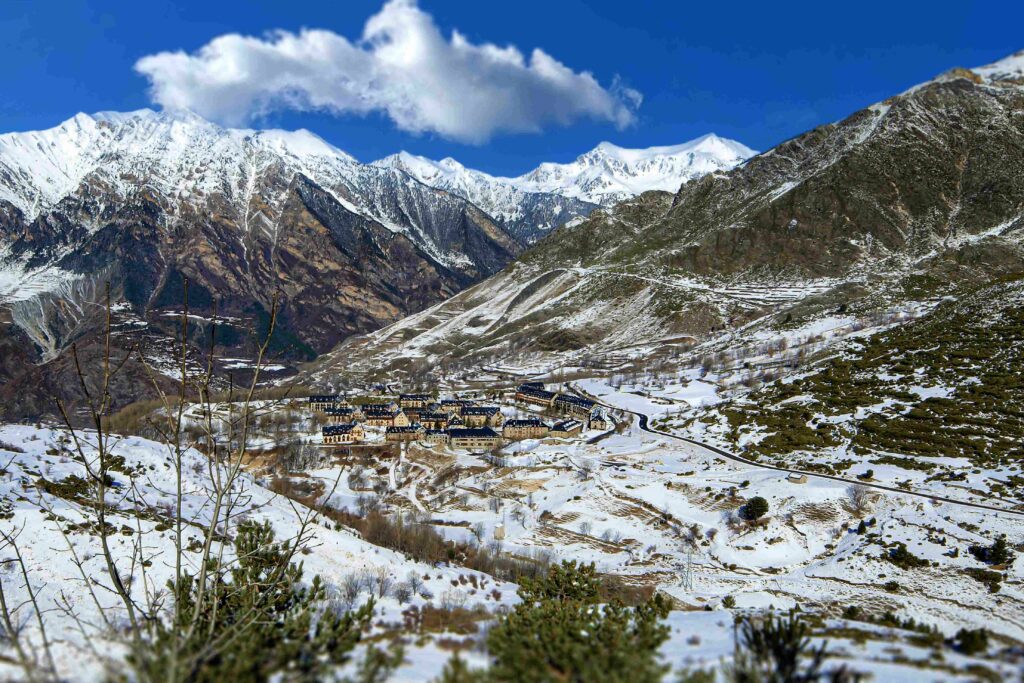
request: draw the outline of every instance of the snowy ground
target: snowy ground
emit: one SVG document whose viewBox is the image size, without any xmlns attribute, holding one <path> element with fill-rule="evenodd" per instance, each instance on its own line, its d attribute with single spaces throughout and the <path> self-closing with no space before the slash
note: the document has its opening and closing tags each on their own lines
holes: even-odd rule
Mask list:
<svg viewBox="0 0 1024 683">
<path fill-rule="evenodd" d="M 982 660 L 919 644 L 912 632 L 837 619 L 852 604 L 876 618 L 886 613 L 936 627 L 947 638 L 961 628 L 987 628 L 998 635 L 983 665 L 1009 675 L 999 650 L 1024 642 L 1024 560 L 1006 566 L 1000 591 L 993 593 L 967 572 L 984 568 L 966 549 L 971 544 L 988 544 L 1001 533 L 1018 540 L 1024 533 L 1024 519 L 889 493 L 872 495 L 858 507 L 847 483 L 817 479 L 795 484 L 782 473 L 727 460 L 699 446 L 642 431 L 630 414 L 612 409 L 620 428 L 607 433 L 591 431 L 570 439 L 527 440 L 511 444 L 496 456 L 415 444 L 353 461 L 340 457 L 349 449 L 327 449 L 317 468 L 288 477 L 314 491 L 333 508 L 355 511 L 373 499 L 386 510 L 418 516 L 451 541 L 487 545 L 519 556 L 594 562 L 600 571 L 672 597 L 677 608 L 668 619 L 673 633 L 662 654 L 677 669 L 714 666 L 731 656 L 735 611 L 794 608 L 829 618 L 816 637 L 830 640 L 830 656 L 884 680 L 971 680 L 966 670 Z M 80 503 L 44 492 L 38 480 L 55 482 L 82 471 L 61 431 L 9 425 L 1 428 L 3 531 L 17 532 L 33 586 L 38 590 L 62 672 L 77 681 L 102 678 L 102 662 L 88 652 L 86 639 L 58 607 L 59 591 L 82 583 L 54 521 L 39 511 L 42 505 L 70 521 L 83 518 Z M 327 522 L 316 527 L 311 552 L 303 557 L 308 574 L 319 573 L 335 591 L 351 575 L 383 569 L 396 584 L 414 573 L 425 578 L 424 590 L 411 604 L 480 604 L 489 612 L 515 603 L 515 586 L 457 566 L 429 566 L 366 542 L 353 532 Z M 131 535 L 116 535 L 116 553 L 127 559 L 141 530 L 149 553 L 157 556 L 143 583 L 161 586 L 169 575 L 170 533 L 158 527 L 165 521 L 174 481 L 168 451 L 153 442 L 128 436 L 115 447 L 135 475 L 118 474 L 117 504 L 123 508 L 138 499 L 157 514 Z M 715 405 L 729 391 L 718 374 L 689 370 L 651 381 L 582 380 L 573 384 L 609 404 L 665 420 Z M 478 641 L 484 625 L 476 635 L 435 634 L 407 641 L 406 661 L 393 680 L 424 681 L 439 673 L 454 643 Z M 246 515 L 272 521 L 280 539 L 294 535 L 297 525 L 294 503 L 264 488 L 273 478 L 245 479 Z M 209 523 L 209 476 L 203 455 L 190 451 L 186 469 L 188 518 L 197 524 Z M 81 532 L 70 536 L 91 577 L 104 579 L 94 537 Z M 738 518 L 736 511 L 755 494 L 769 501 L 767 518 L 753 525 Z M 378 601 L 377 625 L 401 623 L 404 606 L 390 595 Z M 902 570 L 884 557 L 900 542 L 928 566 Z M 97 615 L 86 594 L 72 592 L 71 608 L 93 622 Z M 295 423 L 315 445 L 317 423 L 296 409 Z M 24 599 L 24 585 L 7 565 L 3 587 Z M 478 646 L 463 654 L 473 663 L 487 661 Z M 274 439 L 255 434 L 251 446 L 273 446 Z M 117 528 L 135 521 L 122 514 L 112 521 Z M 530 413 L 506 402 L 506 415 Z M 854 533 L 861 519 L 869 523 L 867 534 Z M 117 648 L 105 640 L 107 655 L 116 656 Z M 732 611 L 722 607 L 727 596 L 736 602 Z M 689 563 L 693 585 L 683 579 Z M 466 580 L 474 574 L 479 590 Z"/>
<path fill-rule="evenodd" d="M 793 484 L 784 474 L 725 460 L 702 448 L 644 432 L 634 422 L 624 432 L 601 437 L 596 431 L 571 440 L 526 440 L 505 447 L 498 462 L 470 453 L 411 446 L 387 469 L 380 467 L 360 489 L 371 488 L 374 477 L 389 484 L 388 502 L 398 508 L 425 510 L 440 532 L 452 540 L 496 542 L 509 552 L 594 562 L 600 571 L 625 577 L 632 585 L 652 587 L 673 597 L 681 609 L 714 611 L 675 614 L 673 624 L 702 624 L 697 630 L 705 645 L 671 649 L 674 661 L 712 664 L 731 649 L 731 616 L 721 611 L 721 600 L 731 595 L 739 609 L 794 608 L 836 617 L 851 604 L 877 616 L 887 612 L 936 627 L 948 638 L 961 628 L 988 628 L 1015 643 L 1024 640 L 1022 561 L 1009 566 L 1001 590 L 993 595 L 966 571 L 984 567 L 966 550 L 970 544 L 988 544 L 1000 533 L 1018 539 L 1024 531 L 1023 518 L 891 494 L 871 495 L 863 510 L 856 509 L 848 483 L 817 479 Z M 913 671 L 897 671 L 890 653 L 871 646 L 843 641 L 842 655 L 887 680 L 919 680 Z M 735 511 L 754 494 L 768 499 L 770 511 L 762 525 L 739 521 Z M 661 407 L 660 398 L 639 397 L 607 387 L 601 397 L 626 409 Z M 884 558 L 900 542 L 930 566 L 905 571 Z M 331 504 L 353 507 L 360 493 L 342 486 Z M 337 470 L 329 467 L 308 474 L 325 482 L 335 478 Z M 683 585 L 688 550 L 691 554 L 694 588 Z M 717 619 L 725 624 L 716 636 L 699 619 Z M 458 476 L 437 486 L 436 473 L 456 471 Z M 854 533 L 861 519 L 870 523 L 867 534 Z M 601 388 L 594 382 L 580 384 L 596 391 Z M 695 401 L 714 400 L 711 391 Z"/>
<path fill-rule="evenodd" d="M 60 674 L 68 680 L 103 680 L 103 662 L 88 650 L 89 640 L 77 629 L 71 614 L 62 609 L 62 592 L 68 599 L 67 607 L 85 624 L 99 624 L 99 613 L 85 589 L 55 517 L 41 511 L 44 507 L 69 524 L 84 520 L 82 504 L 43 492 L 38 479 L 59 483 L 71 475 L 84 476 L 84 467 L 75 460 L 62 431 L 18 426 L 0 427 L 0 456 L 4 465 L 0 481 L 0 503 L 4 504 L 0 528 L 17 537 L 32 587 L 37 593 Z M 310 544 L 311 551 L 301 557 L 308 576 L 319 574 L 335 592 L 350 575 L 387 571 L 393 583 L 404 582 L 412 572 L 424 578 L 422 595 L 412 597 L 411 604 L 421 605 L 444 597 L 470 606 L 486 600 L 491 608 L 515 601 L 515 587 L 463 568 L 426 565 L 365 542 L 349 530 L 316 524 Z M 153 561 L 144 578 L 138 571 L 132 585 L 134 597 L 144 604 L 143 585 L 161 588 L 173 573 L 171 532 L 163 527 L 174 489 L 173 470 L 165 447 L 150 441 L 129 436 L 118 443 L 113 453 L 124 456 L 133 476 L 115 472 L 116 486 L 107 501 L 125 509 L 136 501 L 157 514 L 130 533 L 118 533 L 112 537 L 114 554 L 120 559 L 119 569 L 127 572 L 136 538 L 144 538 L 145 555 Z M 293 538 L 299 523 L 292 502 L 257 485 L 247 476 L 238 488 L 243 497 L 244 516 L 272 522 L 279 540 Z M 205 457 L 192 451 L 186 457 L 185 509 L 190 528 L 210 522 L 210 482 Z M 76 531 L 68 536 L 90 579 L 107 584 L 96 536 Z M 13 562 L 13 550 L 8 546 L 1 551 L 4 562 L 3 585 L 10 604 L 23 604 L 28 595 Z M 391 596 L 377 601 L 376 622 L 401 622 L 402 606 Z M 97 629 L 86 629 L 104 653 L 116 657 L 120 650 Z M 138 522 L 125 514 L 115 514 L 109 520 L 116 529 L 132 529 Z M 30 624 L 29 633 L 38 644 L 38 631 L 32 627 L 33 616 L 24 604 L 18 616 Z M 96 594 L 104 609 L 116 605 L 116 597 L 100 589 Z M 478 576 L 479 591 L 458 580 L 460 576 Z M 15 675 L 8 665 L 0 665 L 0 676 Z M 194 561 L 195 553 L 186 552 L 186 562 Z"/>
</svg>

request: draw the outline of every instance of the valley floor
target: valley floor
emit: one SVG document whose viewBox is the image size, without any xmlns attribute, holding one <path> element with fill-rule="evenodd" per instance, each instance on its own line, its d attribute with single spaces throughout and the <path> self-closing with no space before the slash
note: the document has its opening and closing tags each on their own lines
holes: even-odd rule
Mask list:
<svg viewBox="0 0 1024 683">
<path fill-rule="evenodd" d="M 321 574 L 333 593 L 357 604 L 376 594 L 375 632 L 404 634 L 406 660 L 393 680 L 422 682 L 437 675 L 454 649 L 474 663 L 485 664 L 480 638 L 489 619 L 517 601 L 515 585 L 453 561 L 431 562 L 372 543 L 355 521 L 373 512 L 429 527 L 457 546 L 542 564 L 570 559 L 594 563 L 601 574 L 618 576 L 629 590 L 660 592 L 672 599 L 671 635 L 661 654 L 677 671 L 721 665 L 733 652 L 734 617 L 747 611 L 798 609 L 814 618 L 816 639 L 828 641 L 829 657 L 882 680 L 975 680 L 982 670 L 995 679 L 1011 675 L 1024 637 L 1024 578 L 1019 560 L 1001 568 L 996 583 L 968 548 L 1024 536 L 1024 516 L 1018 511 L 996 511 L 865 486 L 872 483 L 899 484 L 904 476 L 879 468 L 871 481 L 806 478 L 721 456 L 710 434 L 682 431 L 688 415 L 718 406 L 724 395 L 717 377 L 693 375 L 670 382 L 624 384 L 585 378 L 571 385 L 607 404 L 617 426 L 572 438 L 517 441 L 488 454 L 425 446 L 323 449 L 302 411 L 288 410 L 304 441 L 319 454 L 301 467 L 273 467 L 256 457 L 254 475 L 244 477 L 245 516 L 272 521 L 279 539 L 294 536 L 307 505 L 322 508 L 304 564 L 307 575 Z M 103 577 L 93 535 L 83 528 L 66 537 L 57 526 L 85 521 L 87 512 L 71 487 L 53 486 L 84 474 L 63 430 L 11 425 L 1 428 L 3 531 L 16 539 L 52 639 L 59 668 L 70 680 L 102 679 L 105 661 L 120 651 L 101 630 L 82 629 L 76 624 L 100 622 L 89 598 L 68 591 L 83 581 L 69 548 L 82 557 L 85 576 Z M 156 556 L 169 551 L 167 510 L 174 490 L 170 454 L 162 444 L 126 436 L 115 447 L 126 461 L 118 482 L 117 551 L 125 562 L 143 546 Z M 195 528 L 209 523 L 211 476 L 201 453 L 188 453 L 186 509 Z M 968 657 L 942 643 L 963 629 L 985 628 L 994 634 L 988 652 Z M 430 608 L 473 614 L 468 624 L 408 627 L 408 610 Z M 1004 504 L 933 482 L 914 481 L 913 490 L 997 506 Z M 8 544 L 3 587 L 27 615 L 25 582 L 14 572 Z M 141 598 L 167 580 L 171 567 L 158 559 L 134 587 Z M 768 501 L 768 513 L 754 523 L 737 514 L 756 495 Z M 140 503 L 153 514 L 141 527 L 127 511 Z M 253 449 L 272 448 L 275 441 L 270 433 L 254 435 Z M 912 564 L 892 561 L 898 548 L 910 551 Z M 510 416 L 530 412 L 508 403 L 501 409 Z M 675 438 L 675 431 L 711 446 Z"/>
</svg>

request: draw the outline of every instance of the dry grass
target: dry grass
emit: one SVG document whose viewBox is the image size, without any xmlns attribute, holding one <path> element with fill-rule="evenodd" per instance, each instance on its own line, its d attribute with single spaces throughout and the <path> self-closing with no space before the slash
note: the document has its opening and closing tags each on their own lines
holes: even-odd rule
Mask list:
<svg viewBox="0 0 1024 683">
<path fill-rule="evenodd" d="M 806 521 L 810 521 L 827 524 L 831 523 L 839 518 L 839 511 L 835 505 L 831 503 L 804 503 L 794 508 L 793 513 L 793 517 L 795 522 Z"/>
<path fill-rule="evenodd" d="M 420 608 L 412 606 L 402 612 L 406 628 L 409 632 L 420 633 L 440 633 L 444 632 L 465 635 L 474 634 L 479 631 L 479 623 L 492 618 L 492 614 L 482 607 L 477 607 L 470 609 L 460 607 L 446 608 L 438 607 L 428 604 Z"/>
</svg>

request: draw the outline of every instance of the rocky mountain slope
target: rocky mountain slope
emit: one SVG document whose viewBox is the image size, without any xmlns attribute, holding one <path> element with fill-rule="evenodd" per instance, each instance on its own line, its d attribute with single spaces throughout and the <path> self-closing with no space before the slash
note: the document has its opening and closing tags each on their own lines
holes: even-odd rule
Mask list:
<svg viewBox="0 0 1024 683">
<path fill-rule="evenodd" d="M 550 236 L 497 275 L 450 300 L 364 338 L 351 340 L 314 371 L 327 379 L 344 356 L 348 366 L 373 371 L 382 368 L 436 366 L 440 359 L 456 364 L 501 363 L 522 368 L 592 363 L 597 359 L 633 354 L 670 342 L 701 343 L 743 328 L 745 335 L 797 324 L 829 310 L 869 312 L 957 293 L 960 289 L 1024 270 L 1021 230 L 1024 225 L 1024 72 L 1020 55 L 977 70 L 956 69 L 895 97 L 786 142 L 728 172 L 710 174 L 682 186 L 675 195 L 653 192 L 599 212 Z"/>
<path fill-rule="evenodd" d="M 79 115 L 50 130 L 0 135 L 0 304 L 5 310 L 0 344 L 17 350 L 18 363 L 0 376 L 0 393 L 20 402 L 27 387 L 46 385 L 56 392 L 70 383 L 32 366 L 56 359 L 76 340 L 84 348 L 94 341 L 101 319 L 98 304 L 109 281 L 127 349 L 144 341 L 163 348 L 175 332 L 185 279 L 191 283 L 190 308 L 206 334 L 215 311 L 225 329 L 218 335 L 224 356 L 246 358 L 253 350 L 253 329 L 264 327 L 275 296 L 281 306 L 275 353 L 290 358 L 312 357 L 351 335 L 371 331 L 445 299 L 505 266 L 527 243 L 565 222 L 587 216 L 598 204 L 551 191 L 535 190 L 463 168 L 450 159 L 439 165 L 452 173 L 429 176 L 422 161 L 404 155 L 366 165 L 308 132 L 226 130 L 189 113 L 138 112 Z M 650 153 L 664 164 L 687 162 Z M 691 172 L 709 169 L 703 160 Z"/>
<path fill-rule="evenodd" d="M 174 313 L 182 308 L 183 281 L 191 281 L 189 307 L 198 320 L 210 320 L 215 313 L 229 324 L 218 338 L 229 355 L 251 349 L 252 328 L 264 327 L 275 296 L 281 307 L 276 350 L 287 357 L 310 357 L 354 333 L 368 331 L 446 298 L 506 264 L 521 247 L 492 217 L 461 197 L 426 186 L 398 170 L 363 165 L 308 132 L 227 130 L 190 115 L 169 115 L 146 110 L 127 114 L 79 115 L 49 131 L 0 135 L 0 299 L 11 322 L 4 330 L 33 342 L 25 351 L 33 363 L 57 358 L 76 339 L 85 345 L 96 328 L 105 282 L 111 282 L 113 300 L 126 305 L 122 312 L 137 323 L 139 334 L 158 340 L 170 336 Z"/>
<path fill-rule="evenodd" d="M 402 152 L 374 162 L 373 166 L 397 169 L 410 175 L 426 185 L 444 190 L 467 199 L 487 212 L 502 224 L 510 234 L 526 244 L 532 243 L 563 223 L 588 216 L 598 204 L 553 192 L 525 189 L 510 179 L 498 178 L 479 171 L 467 168 L 450 157 L 438 162 Z"/>
</svg>

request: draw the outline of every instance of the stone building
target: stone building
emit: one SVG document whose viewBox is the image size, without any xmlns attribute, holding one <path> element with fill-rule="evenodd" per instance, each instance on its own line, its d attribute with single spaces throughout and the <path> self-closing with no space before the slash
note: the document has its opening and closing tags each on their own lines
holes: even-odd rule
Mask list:
<svg viewBox="0 0 1024 683">
<path fill-rule="evenodd" d="M 344 424 L 325 426 L 322 431 L 323 444 L 349 444 L 361 442 L 365 437 L 364 431 L 362 426 L 357 424 L 350 423 Z"/>
<path fill-rule="evenodd" d="M 560 393 L 555 398 L 553 404 L 554 409 L 566 415 L 579 420 L 589 420 L 590 416 L 596 405 L 594 401 L 578 396 L 572 394 Z"/>
<path fill-rule="evenodd" d="M 550 430 L 550 426 L 536 418 L 529 418 L 525 419 L 511 419 L 506 421 L 503 426 L 502 435 L 505 439 L 511 440 L 515 440 L 535 438 L 543 438 L 547 436 Z"/>
<path fill-rule="evenodd" d="M 355 423 L 364 421 L 365 417 L 360 409 L 356 406 L 335 406 L 326 408 L 323 412 L 327 417 L 330 424 L 338 424 Z"/>
<path fill-rule="evenodd" d="M 363 406 L 363 410 L 366 419 L 365 421 L 368 426 L 387 427 L 406 427 L 410 425 L 410 421 L 404 412 L 399 408 L 393 404 L 385 404 L 377 405 L 372 404 Z"/>
<path fill-rule="evenodd" d="M 462 419 L 468 427 L 500 427 L 504 421 L 504 417 L 499 408 L 495 406 L 468 406 L 463 408 L 461 415 Z"/>
<path fill-rule="evenodd" d="M 438 429 L 426 429 L 421 438 L 426 443 L 443 445 L 449 443 L 449 435 L 446 431 Z"/>
<path fill-rule="evenodd" d="M 449 430 L 449 438 L 450 444 L 453 448 L 466 449 L 491 449 L 501 444 L 501 436 L 492 429 L 486 427 L 484 428 L 462 428 Z"/>
<path fill-rule="evenodd" d="M 403 409 L 415 409 L 422 408 L 433 402 L 433 398 L 428 394 L 399 394 L 399 406 Z"/>
<path fill-rule="evenodd" d="M 601 410 L 595 409 L 591 414 L 589 420 L 589 428 L 596 430 L 606 430 L 611 428 L 611 422 Z"/>
<path fill-rule="evenodd" d="M 417 424 L 406 426 L 390 426 L 386 428 L 385 435 L 385 441 L 390 442 L 409 442 L 417 440 L 423 435 L 424 430 L 422 426 Z"/>
<path fill-rule="evenodd" d="M 446 429 L 449 423 L 449 414 L 441 411 L 425 411 L 420 413 L 418 422 L 428 429 L 441 430 Z"/>
<path fill-rule="evenodd" d="M 557 394 L 544 389 L 543 385 L 537 386 L 538 383 L 529 383 L 518 386 L 516 393 L 516 400 L 521 402 L 539 406 L 546 409 L 552 407 Z"/>
<path fill-rule="evenodd" d="M 447 413 L 450 415 L 461 415 L 464 408 L 476 405 L 473 401 L 462 399 L 445 399 L 440 402 L 440 411 Z"/>
<path fill-rule="evenodd" d="M 560 438 L 566 438 L 580 434 L 584 424 L 578 420 L 571 419 L 556 423 L 550 428 L 549 436 Z"/>
<path fill-rule="evenodd" d="M 343 404 L 343 399 L 337 395 L 312 395 L 308 397 L 308 406 L 311 411 L 318 412 L 324 412 L 329 409 Z"/>
</svg>

